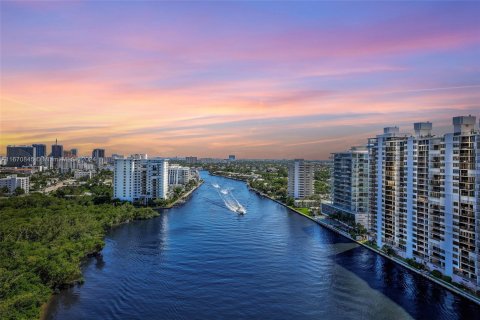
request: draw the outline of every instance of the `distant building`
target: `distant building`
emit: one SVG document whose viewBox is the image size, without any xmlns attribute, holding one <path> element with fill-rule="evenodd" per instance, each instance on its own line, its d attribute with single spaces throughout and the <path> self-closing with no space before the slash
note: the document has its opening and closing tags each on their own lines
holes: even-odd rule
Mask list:
<svg viewBox="0 0 480 320">
<path fill-rule="evenodd" d="M 56 158 L 54 159 L 62 158 L 63 156 L 63 145 L 58 145 L 56 140 L 56 142 L 55 144 L 51 146 L 51 157 Z"/>
<path fill-rule="evenodd" d="M 35 148 L 36 156 L 38 158 L 42 157 L 46 157 L 47 155 L 47 148 L 45 144 L 33 144 L 32 147 Z"/>
<path fill-rule="evenodd" d="M 72 154 L 71 150 L 64 150 L 63 153 L 63 157 L 66 158 L 73 158 L 73 154 Z"/>
<path fill-rule="evenodd" d="M 78 149 L 74 148 L 72 150 L 71 148 L 71 152 L 70 150 L 72 157 L 76 158 L 77 156 L 78 158 Z"/>
<path fill-rule="evenodd" d="M 236 160 L 236 156 L 234 155 L 229 155 L 228 158 L 229 161 L 235 161 Z"/>
<path fill-rule="evenodd" d="M 322 212 L 326 214 L 343 214 L 368 228 L 368 169 L 368 151 L 367 147 L 362 146 L 360 147 L 352 147 L 349 151 L 336 153 L 332 154 L 333 165 L 332 176 L 332 203 L 322 205 Z"/>
<path fill-rule="evenodd" d="M 29 193 L 30 184 L 30 180 L 29 177 L 17 177 L 17 175 L 10 175 L 5 178 L 1 178 L 0 181 L 0 188 L 7 187 L 9 191 L 9 193 L 14 193 L 17 188 L 21 188 L 26 192 L 24 193 Z"/>
<path fill-rule="evenodd" d="M 168 172 L 169 172 L 168 177 L 169 175 L 169 185 L 183 185 L 188 183 L 193 177 L 192 171 L 191 168 L 187 167 L 183 167 L 178 165 L 169 165 Z"/>
<path fill-rule="evenodd" d="M 314 194 L 314 165 L 305 161 L 302 159 L 296 159 L 289 164 L 288 171 L 288 196 L 297 199 L 303 199 Z"/>
<path fill-rule="evenodd" d="M 35 164 L 36 151 L 33 146 L 22 146 L 9 145 L 7 148 L 7 166 L 16 167 L 31 166 Z"/>
<path fill-rule="evenodd" d="M 88 171 L 76 170 L 74 173 L 74 177 L 75 179 L 79 179 L 87 177 L 89 179 L 91 179 L 93 177 L 94 173 L 93 171 Z"/>
<path fill-rule="evenodd" d="M 94 159 L 105 158 L 105 149 L 94 149 L 92 152 L 92 158 Z"/>
<path fill-rule="evenodd" d="M 124 159 L 116 159 L 114 165 L 114 198 L 133 202 L 138 201 L 145 202 L 149 200 L 160 199 L 166 199 L 168 195 L 168 160 L 160 159 L 143 159 L 128 158 Z"/>
<path fill-rule="evenodd" d="M 131 157 L 130 158 L 142 160 L 148 159 L 148 155 L 146 154 L 133 154 L 129 156 Z"/>
<path fill-rule="evenodd" d="M 196 164 L 198 161 L 197 157 L 191 156 L 185 158 L 187 164 Z"/>
</svg>

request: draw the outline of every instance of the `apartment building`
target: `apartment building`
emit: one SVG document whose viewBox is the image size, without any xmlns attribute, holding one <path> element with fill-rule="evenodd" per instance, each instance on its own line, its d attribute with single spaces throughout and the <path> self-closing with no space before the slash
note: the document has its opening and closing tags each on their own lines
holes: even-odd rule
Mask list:
<svg viewBox="0 0 480 320">
<path fill-rule="evenodd" d="M 13 193 L 18 188 L 20 188 L 24 190 L 27 195 L 29 192 L 30 185 L 30 181 L 29 177 L 19 177 L 16 175 L 10 175 L 8 176 L 0 179 L 0 188 L 2 188 L 7 187 L 9 193 Z"/>
<path fill-rule="evenodd" d="M 314 194 L 314 165 L 301 159 L 296 159 L 289 164 L 288 171 L 288 196 L 297 199 L 303 199 Z"/>
<path fill-rule="evenodd" d="M 341 152 L 332 154 L 333 167 L 332 168 L 332 202 L 327 204 L 322 205 L 322 212 L 328 214 L 342 214 L 353 219 L 368 228 L 368 150 L 366 146 L 356 146 L 345 152 Z"/>
<path fill-rule="evenodd" d="M 398 128 L 385 128 L 383 134 L 369 140 L 369 211 L 370 231 L 379 247 L 386 245 L 391 247 L 402 257 L 414 259 L 431 269 L 435 269 L 450 277 L 455 281 L 476 289 L 480 287 L 480 137 L 474 116 L 453 117 L 453 132 L 438 136 L 432 135 L 432 124 L 428 122 L 414 123 L 415 135 L 399 133 Z"/>
<path fill-rule="evenodd" d="M 458 281 L 470 286 L 474 284 L 480 287 L 479 238 L 480 233 L 479 196 L 478 187 L 479 179 L 480 135 L 476 126 L 476 118 L 472 116 L 453 117 L 454 132 L 446 134 L 442 137 L 432 139 L 430 145 L 429 170 L 429 249 L 429 265 Z"/>
<path fill-rule="evenodd" d="M 141 159 L 132 157 L 123 159 L 115 159 L 114 166 L 114 178 L 113 182 L 114 188 L 114 198 L 129 201 L 147 201 L 151 199 L 166 199 L 168 195 L 168 160 L 162 159 Z"/>
<path fill-rule="evenodd" d="M 176 185 L 183 185 L 188 183 L 194 176 L 192 172 L 191 168 L 173 164 L 174 165 L 169 165 L 168 170 L 168 175 L 169 185 L 175 186 Z"/>
</svg>

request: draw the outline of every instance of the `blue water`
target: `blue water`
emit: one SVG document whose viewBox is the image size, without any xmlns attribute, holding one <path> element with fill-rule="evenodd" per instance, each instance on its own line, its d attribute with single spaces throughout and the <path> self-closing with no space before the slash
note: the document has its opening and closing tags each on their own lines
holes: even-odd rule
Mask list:
<svg viewBox="0 0 480 320">
<path fill-rule="evenodd" d="M 158 218 L 130 223 L 119 227 L 108 234 L 102 258 L 90 258 L 84 269 L 85 284 L 64 291 L 54 297 L 48 313 L 48 319 L 474 319 L 480 315 L 480 307 L 330 231 L 270 200 L 263 198 L 248 190 L 244 183 L 202 173 L 205 182 L 184 205 L 164 212 Z M 228 190 L 247 211 L 244 217 L 228 209 L 214 185 L 218 185 L 220 190 Z"/>
</svg>

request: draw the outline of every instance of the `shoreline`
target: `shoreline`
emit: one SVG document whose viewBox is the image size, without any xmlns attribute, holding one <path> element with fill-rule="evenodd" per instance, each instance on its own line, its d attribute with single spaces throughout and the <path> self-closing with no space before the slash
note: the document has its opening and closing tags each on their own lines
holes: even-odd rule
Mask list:
<svg viewBox="0 0 480 320">
<path fill-rule="evenodd" d="M 159 217 L 160 213 L 157 210 L 164 209 L 170 209 L 178 205 L 185 203 L 190 197 L 205 181 L 201 180 L 198 185 L 191 190 L 184 194 L 168 207 L 157 207 L 151 208 L 159 213 L 157 215 L 148 219 Z M 42 320 L 47 320 L 48 312 L 51 305 L 53 296 L 57 293 L 52 292 L 48 300 L 40 306 L 40 310 L 39 319 Z M 101 249 L 95 252 L 92 252 L 88 254 L 82 259 L 80 263 L 82 264 L 89 259 L 96 255 L 100 254 L 104 248 L 102 247 Z M 67 285 L 62 290 L 70 288 L 77 285 L 83 281 L 83 278 Z M 128 220 L 124 222 L 114 225 L 108 232 L 117 227 L 121 225 L 129 223 L 136 220 Z M 140 220 L 147 220 L 145 219 L 137 219 Z M 83 272 L 81 276 L 83 277 Z"/>
<path fill-rule="evenodd" d="M 183 195 L 171 204 L 167 206 L 163 207 L 150 207 L 154 210 L 166 209 L 170 209 L 178 205 L 180 205 L 186 202 L 193 193 L 195 191 L 202 185 L 203 185 L 204 181 L 202 179 L 195 187 Z"/>
<path fill-rule="evenodd" d="M 422 271 L 417 269 L 405 262 L 395 257 L 390 256 L 380 250 L 379 250 L 357 240 L 352 238 L 349 234 L 313 217 L 307 215 L 295 209 L 288 206 L 282 202 L 267 195 L 251 187 L 247 182 L 243 180 L 216 174 L 210 174 L 216 176 L 220 176 L 225 178 L 243 182 L 247 185 L 248 189 L 263 197 L 267 198 L 304 217 L 307 218 L 321 226 L 346 238 L 362 246 L 403 267 L 439 285 L 453 293 L 461 296 L 480 306 L 480 298 L 453 285 Z"/>
</svg>

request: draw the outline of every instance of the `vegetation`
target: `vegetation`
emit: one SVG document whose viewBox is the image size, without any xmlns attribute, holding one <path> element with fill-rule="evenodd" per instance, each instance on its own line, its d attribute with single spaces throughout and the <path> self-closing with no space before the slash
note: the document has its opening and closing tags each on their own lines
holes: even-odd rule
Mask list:
<svg viewBox="0 0 480 320">
<path fill-rule="evenodd" d="M 34 194 L 28 196 L 7 198 L 0 200 L 0 319 L 34 319 L 39 317 L 40 306 L 47 301 L 53 291 L 81 280 L 80 262 L 84 257 L 98 252 L 104 245 L 103 239 L 107 230 L 121 223 L 136 219 L 146 219 L 159 214 L 150 208 L 136 208 L 130 204 L 114 202 L 110 203 L 102 202 L 102 187 L 91 196 L 65 198 L 66 192 L 58 192 L 53 196 Z M 87 189 L 95 191 L 97 186 L 91 184 Z"/>
<path fill-rule="evenodd" d="M 310 212 L 309 208 L 305 208 L 301 207 L 302 208 L 295 208 L 297 207 L 293 208 L 292 206 L 292 209 L 294 209 L 300 212 L 305 215 L 309 216 L 313 216 L 314 215 Z"/>
<path fill-rule="evenodd" d="M 362 224 L 358 223 L 354 223 L 352 227 L 349 231 L 350 235 L 355 239 L 357 236 L 361 236 L 363 237 L 367 235 L 367 230 Z"/>
<path fill-rule="evenodd" d="M 415 268 L 420 270 L 424 270 L 425 268 L 426 267 L 422 264 L 418 262 L 413 259 L 409 258 L 405 259 L 405 261 L 411 266 Z"/>
<path fill-rule="evenodd" d="M 247 181 L 251 188 L 256 190 L 288 205 L 293 206 L 293 200 L 287 198 L 288 180 L 288 165 L 289 161 L 283 160 L 255 161 L 253 160 L 243 160 L 224 163 L 202 164 L 203 168 L 214 174 Z M 330 167 L 324 164 L 318 163 L 315 166 L 315 179 L 314 184 L 316 193 L 307 199 L 311 200 L 320 200 L 329 198 L 330 188 Z"/>
</svg>

